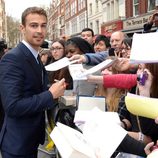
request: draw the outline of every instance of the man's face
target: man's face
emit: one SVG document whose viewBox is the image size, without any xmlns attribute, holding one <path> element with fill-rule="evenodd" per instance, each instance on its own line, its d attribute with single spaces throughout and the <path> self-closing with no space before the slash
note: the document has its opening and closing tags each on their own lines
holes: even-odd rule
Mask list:
<svg viewBox="0 0 158 158">
<path fill-rule="evenodd" d="M 25 25 L 21 25 L 21 30 L 24 36 L 24 40 L 30 44 L 34 49 L 38 51 L 40 46 L 41 46 L 45 38 L 47 30 L 46 26 L 47 24 L 47 20 L 45 16 L 36 14 L 30 14 L 26 16 L 26 20 Z"/>
<path fill-rule="evenodd" d="M 94 39 L 92 35 L 92 32 L 90 31 L 85 31 L 81 33 L 81 38 L 85 39 L 86 41 L 92 45 L 94 41 Z"/>
<path fill-rule="evenodd" d="M 121 48 L 123 39 L 124 39 L 124 34 L 120 32 L 114 32 L 111 36 L 110 41 L 112 49 L 113 48 L 117 50 Z"/>
</svg>

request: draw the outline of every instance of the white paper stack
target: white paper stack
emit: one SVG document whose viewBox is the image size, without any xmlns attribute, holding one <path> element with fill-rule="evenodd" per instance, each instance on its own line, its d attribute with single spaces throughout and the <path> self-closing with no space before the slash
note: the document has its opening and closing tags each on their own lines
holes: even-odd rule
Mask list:
<svg viewBox="0 0 158 158">
<path fill-rule="evenodd" d="M 60 123 L 57 123 L 57 125 L 54 129 L 50 135 L 50 136 L 54 142 L 60 153 L 62 157 L 63 158 L 98 158 L 96 157 L 103 158 L 110 158 L 114 151 L 115 151 L 126 135 L 127 133 L 119 124 L 114 121 L 113 117 L 111 117 L 110 118 L 110 113 L 108 113 L 110 119 L 105 119 L 104 117 L 100 117 L 99 111 L 97 111 L 97 115 L 92 115 L 87 119 L 82 133 L 67 126 Z M 106 115 L 106 112 L 103 113 Z M 93 114 L 96 112 L 92 111 L 95 112 L 91 114 Z M 113 113 L 111 113 L 112 115 L 113 116 Z"/>
</svg>

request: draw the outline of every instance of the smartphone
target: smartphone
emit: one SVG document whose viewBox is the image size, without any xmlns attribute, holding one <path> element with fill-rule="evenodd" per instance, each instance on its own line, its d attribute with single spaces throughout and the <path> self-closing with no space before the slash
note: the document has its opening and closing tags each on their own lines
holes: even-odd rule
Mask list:
<svg viewBox="0 0 158 158">
<path fill-rule="evenodd" d="M 145 85 L 146 80 L 148 79 L 148 75 L 146 71 L 143 72 L 143 73 L 138 76 L 138 80 L 140 85 Z"/>
</svg>

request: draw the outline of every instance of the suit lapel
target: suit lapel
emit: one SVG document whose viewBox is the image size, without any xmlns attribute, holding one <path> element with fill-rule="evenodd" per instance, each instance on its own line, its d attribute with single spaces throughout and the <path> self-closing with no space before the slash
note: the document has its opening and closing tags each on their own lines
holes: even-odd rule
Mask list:
<svg viewBox="0 0 158 158">
<path fill-rule="evenodd" d="M 34 71 L 35 74 L 37 78 L 37 81 L 40 81 L 41 85 L 42 83 L 42 79 L 41 74 L 42 76 L 41 71 L 39 65 L 36 60 L 35 58 L 29 49 L 22 43 L 21 42 L 18 46 L 21 50 L 21 52 L 22 50 L 24 54 L 26 58 L 26 59 L 31 66 Z"/>
</svg>

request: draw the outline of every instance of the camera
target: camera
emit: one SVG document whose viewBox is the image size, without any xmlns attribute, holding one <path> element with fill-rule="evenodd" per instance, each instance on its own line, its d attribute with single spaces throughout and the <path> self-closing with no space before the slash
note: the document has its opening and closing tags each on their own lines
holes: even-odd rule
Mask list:
<svg viewBox="0 0 158 158">
<path fill-rule="evenodd" d="M 138 80 L 140 85 L 145 85 L 145 83 L 148 77 L 148 75 L 146 71 L 145 71 L 137 77 L 137 81 Z"/>
</svg>

